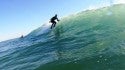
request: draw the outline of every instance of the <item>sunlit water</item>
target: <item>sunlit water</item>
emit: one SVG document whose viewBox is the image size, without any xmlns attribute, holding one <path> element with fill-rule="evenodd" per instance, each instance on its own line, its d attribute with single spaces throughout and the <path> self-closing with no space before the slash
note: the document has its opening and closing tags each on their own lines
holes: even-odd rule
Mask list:
<svg viewBox="0 0 125 70">
<path fill-rule="evenodd" d="M 50 30 L 50 24 L 44 25 L 36 30 L 32 32 L 27 36 L 23 38 L 20 38 L 0 43 L 2 50 L 0 48 L 0 70 L 35 70 L 33 69 L 40 70 L 125 70 L 125 11 L 125 5 L 120 4 L 122 5 L 112 5 L 108 7 L 100 8 L 102 9 L 90 10 L 84 11 L 61 19 L 61 20 L 54 29 Z"/>
</svg>

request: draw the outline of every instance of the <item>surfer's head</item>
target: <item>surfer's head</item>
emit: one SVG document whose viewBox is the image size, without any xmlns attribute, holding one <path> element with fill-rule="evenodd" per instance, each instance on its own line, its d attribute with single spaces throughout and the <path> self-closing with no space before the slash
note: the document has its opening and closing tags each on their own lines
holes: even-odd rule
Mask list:
<svg viewBox="0 0 125 70">
<path fill-rule="evenodd" d="M 57 14 L 55 14 L 55 17 L 57 17 Z"/>
</svg>

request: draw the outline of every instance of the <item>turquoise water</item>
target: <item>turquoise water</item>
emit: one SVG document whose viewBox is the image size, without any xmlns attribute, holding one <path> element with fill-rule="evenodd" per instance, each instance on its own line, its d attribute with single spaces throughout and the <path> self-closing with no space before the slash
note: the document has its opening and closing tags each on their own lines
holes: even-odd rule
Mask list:
<svg viewBox="0 0 125 70">
<path fill-rule="evenodd" d="M 39 28 L 30 33 L 30 34 L 22 39 L 10 40 L 7 44 L 5 43 L 4 45 L 10 45 L 10 42 L 11 42 L 12 47 L 17 46 L 15 48 L 0 52 L 0 54 L 4 54 L 0 57 L 0 70 L 125 70 L 125 19 L 125 12 L 124 14 L 125 9 L 125 5 L 119 5 L 114 5 L 109 7 L 105 7 L 100 9 L 93 10 L 89 10 L 85 11 L 72 15 L 62 18 L 61 20 L 53 30 L 51 30 L 47 29 L 42 31 L 44 33 L 39 32 L 43 29 Z M 7 46 L 2 46 L 5 47 Z"/>
</svg>

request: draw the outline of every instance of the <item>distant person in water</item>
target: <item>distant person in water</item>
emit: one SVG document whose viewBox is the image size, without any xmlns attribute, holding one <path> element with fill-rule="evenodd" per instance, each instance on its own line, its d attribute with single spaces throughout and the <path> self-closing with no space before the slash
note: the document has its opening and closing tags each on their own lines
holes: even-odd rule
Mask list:
<svg viewBox="0 0 125 70">
<path fill-rule="evenodd" d="M 23 34 L 20 38 L 24 38 Z"/>
<path fill-rule="evenodd" d="M 55 14 L 55 16 L 50 19 L 51 24 L 52 22 L 51 29 L 56 26 L 56 22 L 57 24 L 56 20 L 59 21 L 60 21 L 57 16 L 57 14 Z"/>
</svg>

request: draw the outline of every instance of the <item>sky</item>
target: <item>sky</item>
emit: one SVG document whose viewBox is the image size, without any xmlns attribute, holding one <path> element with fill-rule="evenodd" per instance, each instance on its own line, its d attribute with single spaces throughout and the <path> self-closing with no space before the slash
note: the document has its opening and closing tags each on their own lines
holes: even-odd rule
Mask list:
<svg viewBox="0 0 125 70">
<path fill-rule="evenodd" d="M 39 27 L 44 23 L 47 23 L 51 17 L 55 15 L 56 14 L 58 14 L 58 17 L 61 18 L 64 16 L 68 16 L 68 15 L 76 13 L 82 11 L 86 9 L 92 9 L 101 6 L 103 6 L 111 4 L 112 2 L 119 3 L 121 2 L 122 3 L 124 2 L 125 4 L 125 0 L 0 0 L 0 41 L 2 41 L 19 37 L 22 35 L 26 35 L 32 31 L 33 30 Z"/>
</svg>

